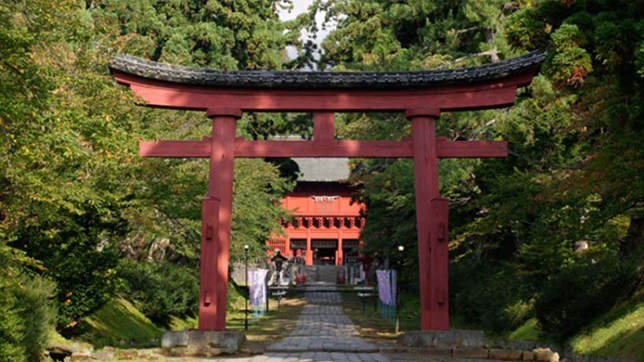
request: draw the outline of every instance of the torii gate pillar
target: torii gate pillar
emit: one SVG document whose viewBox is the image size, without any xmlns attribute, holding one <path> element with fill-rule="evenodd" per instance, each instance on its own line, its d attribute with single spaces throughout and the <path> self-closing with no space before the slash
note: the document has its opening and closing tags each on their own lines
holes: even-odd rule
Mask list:
<svg viewBox="0 0 644 362">
<path fill-rule="evenodd" d="M 225 327 L 225 321 L 227 298 L 227 289 L 233 189 L 235 128 L 237 119 L 242 115 L 241 110 L 233 108 L 208 109 L 207 114 L 212 120 L 212 136 L 210 142 L 210 158 L 208 192 L 207 196 L 202 202 L 202 221 L 200 275 L 199 330 L 214 330 L 223 331 Z"/>
<path fill-rule="evenodd" d="M 435 120 L 440 116 L 440 110 L 432 108 L 417 108 L 407 110 L 404 115 L 411 120 L 412 126 L 415 193 L 417 222 L 421 319 L 421 330 L 449 330 L 448 271 L 448 200 L 440 198 L 439 189 L 437 143 L 435 131 Z"/>
</svg>

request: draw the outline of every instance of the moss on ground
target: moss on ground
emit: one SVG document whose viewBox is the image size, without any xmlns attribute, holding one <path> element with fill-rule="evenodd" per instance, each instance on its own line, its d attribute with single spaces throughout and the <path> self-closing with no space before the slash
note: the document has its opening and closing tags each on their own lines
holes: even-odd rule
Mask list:
<svg viewBox="0 0 644 362">
<path fill-rule="evenodd" d="M 641 290 L 629 300 L 595 321 L 584 331 L 571 339 L 571 344 L 577 353 L 594 355 L 618 357 L 640 361 L 644 361 L 644 316 L 644 290 Z"/>
<path fill-rule="evenodd" d="M 538 320 L 535 318 L 531 318 L 518 328 L 512 332 L 508 335 L 508 339 L 512 340 L 535 341 L 539 341 L 540 329 L 539 330 Z"/>
<path fill-rule="evenodd" d="M 136 348 L 159 347 L 164 329 L 154 324 L 138 310 L 134 304 L 122 298 L 117 298 L 112 300 L 91 316 L 85 319 L 87 330 L 78 337 L 81 342 L 67 340 L 57 333 L 52 333 L 51 344 L 70 345 L 77 344 L 98 349 L 105 346 L 113 346 L 119 348 Z M 260 318 L 255 320 L 249 314 L 249 327 L 246 333 L 248 344 L 259 350 L 263 349 L 264 345 L 283 338 L 294 329 L 300 312 L 305 303 L 304 299 L 297 294 L 283 299 L 278 307 L 276 300 L 270 299 L 269 312 Z M 242 298 L 234 302 L 232 308 L 227 311 L 227 329 L 244 331 L 244 315 L 245 305 Z M 171 330 L 179 330 L 196 328 L 198 324 L 197 318 L 191 318 L 184 320 L 177 318 L 171 318 Z"/>
<path fill-rule="evenodd" d="M 91 327 L 91 331 L 85 335 L 95 347 L 109 346 L 120 346 L 137 347 L 154 346 L 158 345 L 163 331 L 164 330 L 154 324 L 131 303 L 123 298 L 116 298 L 109 302 L 90 317 L 86 318 L 86 323 Z"/>
</svg>

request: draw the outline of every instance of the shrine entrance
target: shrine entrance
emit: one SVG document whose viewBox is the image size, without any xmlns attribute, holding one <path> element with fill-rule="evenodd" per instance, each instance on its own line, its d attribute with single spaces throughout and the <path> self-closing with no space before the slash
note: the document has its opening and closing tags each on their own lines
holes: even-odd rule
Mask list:
<svg viewBox="0 0 644 362">
<path fill-rule="evenodd" d="M 311 239 L 311 245 L 313 249 L 313 265 L 336 265 L 336 259 L 338 247 L 338 240 L 334 239 Z"/>
<path fill-rule="evenodd" d="M 449 330 L 448 295 L 448 201 L 439 195 L 438 158 L 507 157 L 507 143 L 502 141 L 452 141 L 436 135 L 436 123 L 442 112 L 507 107 L 513 104 L 518 87 L 529 84 L 545 58 L 545 53 L 534 52 L 524 56 L 484 66 L 436 71 L 375 73 L 238 71 L 229 72 L 167 65 L 129 56 L 114 57 L 110 63 L 110 69 L 118 82 L 129 86 L 135 95 L 146 102 L 147 106 L 204 111 L 212 121 L 212 134 L 200 141 L 161 141 L 140 143 L 140 155 L 147 157 L 198 157 L 210 159 L 208 193 L 202 204 L 199 330 L 225 330 L 234 157 L 306 157 L 413 158 L 417 217 L 421 330 Z M 314 121 L 313 139 L 309 141 L 252 141 L 235 138 L 236 121 L 244 112 L 312 112 Z M 403 112 L 411 122 L 412 138 L 395 141 L 370 141 L 336 140 L 334 133 L 334 112 Z"/>
</svg>

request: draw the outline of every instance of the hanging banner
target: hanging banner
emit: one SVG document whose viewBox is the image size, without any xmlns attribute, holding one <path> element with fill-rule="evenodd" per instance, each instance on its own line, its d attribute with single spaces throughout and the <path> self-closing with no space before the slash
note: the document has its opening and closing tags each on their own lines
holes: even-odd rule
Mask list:
<svg viewBox="0 0 644 362">
<path fill-rule="evenodd" d="M 393 270 L 390 270 L 390 286 L 391 284 L 390 291 L 391 298 L 390 301 L 390 305 L 394 307 L 397 307 L 397 274 L 396 270 L 391 269 Z"/>
<path fill-rule="evenodd" d="M 379 306 L 380 313 L 382 317 L 391 321 L 395 322 L 397 315 L 397 300 L 396 298 L 397 288 L 396 284 L 397 280 L 395 270 L 377 270 L 376 273 L 378 286 L 379 300 L 380 301 Z"/>
<path fill-rule="evenodd" d="M 379 294 L 379 298 L 382 303 L 388 306 L 395 306 L 396 296 L 396 275 L 394 270 L 376 270 L 378 287 Z"/>
<path fill-rule="evenodd" d="M 248 276 L 249 289 L 250 299 L 250 303 L 254 311 L 255 317 L 259 314 L 263 314 L 265 308 L 267 297 L 267 293 L 266 278 L 268 273 L 268 269 L 258 269 L 254 271 L 249 271 Z"/>
</svg>

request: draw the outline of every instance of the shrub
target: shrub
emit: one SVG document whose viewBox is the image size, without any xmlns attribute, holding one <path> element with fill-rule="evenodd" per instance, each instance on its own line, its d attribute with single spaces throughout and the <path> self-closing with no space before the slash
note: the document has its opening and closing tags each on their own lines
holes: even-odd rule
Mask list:
<svg viewBox="0 0 644 362">
<path fill-rule="evenodd" d="M 465 318 L 467 324 L 475 325 L 495 334 L 500 334 L 514 329 L 518 327 L 531 317 L 532 307 L 529 294 L 526 293 L 526 287 L 511 267 L 506 265 L 484 265 L 467 262 L 453 263 L 450 272 L 450 282 L 452 309 L 455 313 Z"/>
<path fill-rule="evenodd" d="M 30 276 L 25 273 L 24 266 L 17 260 L 12 250 L 4 244 L 0 244 L 0 361 L 21 362 L 25 361 L 36 362 L 41 360 L 49 335 L 54 329 L 56 318 L 56 311 L 52 298 L 55 294 L 55 284 L 37 275 Z"/>
<path fill-rule="evenodd" d="M 118 274 L 124 281 L 123 291 L 126 298 L 135 302 L 142 313 L 155 323 L 165 327 L 169 326 L 172 316 L 183 318 L 195 315 L 198 307 L 199 291 L 199 279 L 187 268 L 167 262 L 158 264 L 145 262 L 122 261 L 119 267 Z"/>
<path fill-rule="evenodd" d="M 22 286 L 17 292 L 21 318 L 24 324 L 25 328 L 21 344 L 25 349 L 27 353 L 27 359 L 31 362 L 39 362 L 42 358 L 42 353 L 46 347 L 50 334 L 54 329 L 57 318 L 57 311 L 51 299 L 55 296 L 55 284 L 51 281 L 38 276 L 26 279 Z"/>
<path fill-rule="evenodd" d="M 608 311 L 621 299 L 626 297 L 632 292 L 638 277 L 637 264 L 633 261 L 622 261 L 617 255 L 600 257 L 587 255 L 565 267 L 554 277 L 545 283 L 540 294 L 535 303 L 535 312 L 542 330 L 561 342 L 565 341 L 578 332 L 593 319 Z"/>
<path fill-rule="evenodd" d="M 20 343 L 23 337 L 24 326 L 16 309 L 17 303 L 15 292 L 16 286 L 13 277 L 14 271 L 10 269 L 6 254 L 2 251 L 2 245 L 0 245 L 0 361 L 25 361 L 25 352 L 24 348 Z"/>
</svg>

